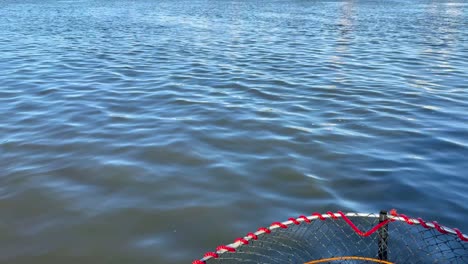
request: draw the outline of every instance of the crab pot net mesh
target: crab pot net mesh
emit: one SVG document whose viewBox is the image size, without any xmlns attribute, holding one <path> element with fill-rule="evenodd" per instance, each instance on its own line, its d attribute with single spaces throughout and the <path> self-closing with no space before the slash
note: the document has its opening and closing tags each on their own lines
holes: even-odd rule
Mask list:
<svg viewBox="0 0 468 264">
<path fill-rule="evenodd" d="M 237 240 L 233 243 L 225 246 L 219 246 L 215 252 L 208 252 L 202 259 L 194 261 L 193 264 L 238 263 L 305 263 L 309 264 L 320 263 L 468 263 L 468 237 L 458 230 L 441 226 L 436 222 L 426 222 L 420 218 L 414 219 L 395 212 L 391 216 L 386 214 L 330 213 L 324 214 L 315 214 L 307 217 L 291 218 L 287 221 L 273 223 L 269 228 L 261 228 L 257 231 Z"/>
</svg>

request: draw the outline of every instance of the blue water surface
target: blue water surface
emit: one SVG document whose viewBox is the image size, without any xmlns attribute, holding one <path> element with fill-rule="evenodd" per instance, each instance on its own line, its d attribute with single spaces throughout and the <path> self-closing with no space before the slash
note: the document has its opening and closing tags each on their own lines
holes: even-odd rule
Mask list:
<svg viewBox="0 0 468 264">
<path fill-rule="evenodd" d="M 385 0 L 330 1 L 322 0 L 107 0 L 62 1 L 58 0 L 0 0 L 0 263 L 188 263 L 208 251 L 269 223 L 304 214 L 337 210 L 371 212 L 393 208 L 412 216 L 418 216 L 468 231 L 467 213 L 468 209 L 468 1 Z"/>
</svg>

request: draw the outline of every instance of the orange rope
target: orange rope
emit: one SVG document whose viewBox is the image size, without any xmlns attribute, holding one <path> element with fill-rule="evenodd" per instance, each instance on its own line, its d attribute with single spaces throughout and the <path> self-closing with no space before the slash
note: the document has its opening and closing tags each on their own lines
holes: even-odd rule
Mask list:
<svg viewBox="0 0 468 264">
<path fill-rule="evenodd" d="M 346 260 L 357 260 L 370 261 L 375 263 L 388 264 L 395 264 L 392 262 L 372 258 L 353 256 L 344 256 L 340 257 L 336 257 L 323 259 L 318 260 L 314 260 L 303 264 L 313 264 L 329 262 L 333 261 Z"/>
</svg>

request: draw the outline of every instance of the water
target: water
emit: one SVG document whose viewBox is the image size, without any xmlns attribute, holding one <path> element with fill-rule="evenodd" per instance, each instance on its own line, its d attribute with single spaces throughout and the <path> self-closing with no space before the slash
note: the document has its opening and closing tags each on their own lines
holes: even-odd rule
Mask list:
<svg viewBox="0 0 468 264">
<path fill-rule="evenodd" d="M 468 125 L 468 3 L 464 1 L 292 1 L 170 0 L 52 1 L 0 0 L 0 263 L 188 263 L 215 247 L 272 222 L 307 213 L 339 210 L 373 212 L 394 207 L 409 215 L 419 216 L 468 231 L 467 217 Z"/>
</svg>

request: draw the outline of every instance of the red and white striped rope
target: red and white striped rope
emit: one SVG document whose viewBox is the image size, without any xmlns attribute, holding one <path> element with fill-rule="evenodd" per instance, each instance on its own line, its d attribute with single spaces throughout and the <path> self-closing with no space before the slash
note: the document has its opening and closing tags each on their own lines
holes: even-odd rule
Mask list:
<svg viewBox="0 0 468 264">
<path fill-rule="evenodd" d="M 218 258 L 220 254 L 227 252 L 236 252 L 237 248 L 247 244 L 252 240 L 258 240 L 260 235 L 269 234 L 273 230 L 279 228 L 285 229 L 292 225 L 298 225 L 302 223 L 310 223 L 313 221 L 318 219 L 322 221 L 329 219 L 337 220 L 338 219 L 342 219 L 358 234 L 365 237 L 369 236 L 390 222 L 399 221 L 404 222 L 410 225 L 420 225 L 427 229 L 432 228 L 443 234 L 452 234 L 457 236 L 461 241 L 468 242 L 468 236 L 462 233 L 456 228 L 450 228 L 442 226 L 435 221 L 427 222 L 420 218 L 411 218 L 403 214 L 398 214 L 395 210 L 391 210 L 387 219 L 379 223 L 369 230 L 365 232 L 360 230 L 348 217 L 358 217 L 379 218 L 380 214 L 364 213 L 345 213 L 338 211 L 337 213 L 329 212 L 322 214 L 316 212 L 308 216 L 302 215 L 296 218 L 290 218 L 286 221 L 282 222 L 273 222 L 268 228 L 264 227 L 259 228 L 255 233 L 248 233 L 244 238 L 237 238 L 232 244 L 218 246 L 214 252 L 207 252 L 202 259 L 193 261 L 192 264 L 204 264 L 208 260 L 212 258 Z"/>
</svg>

